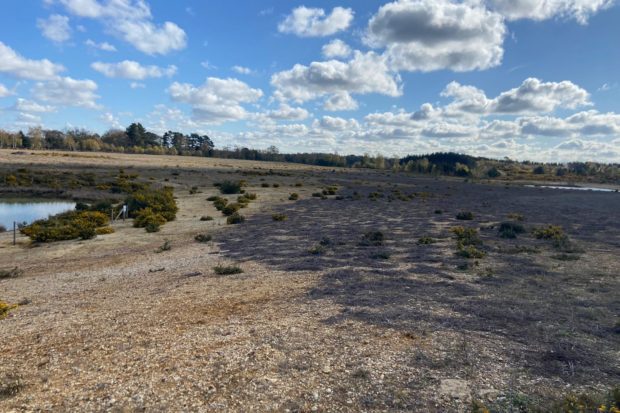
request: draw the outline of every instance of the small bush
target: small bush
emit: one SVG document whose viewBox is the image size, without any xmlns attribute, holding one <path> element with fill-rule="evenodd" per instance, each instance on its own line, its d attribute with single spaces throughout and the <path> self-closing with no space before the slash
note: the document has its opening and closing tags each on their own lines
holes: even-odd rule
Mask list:
<svg viewBox="0 0 620 413">
<path fill-rule="evenodd" d="M 482 243 L 481 239 L 478 236 L 478 231 L 474 228 L 467 228 L 460 226 L 458 226 L 451 229 L 451 230 L 455 235 L 457 239 L 457 245 L 459 249 L 465 246 L 474 245 L 481 245 Z"/>
<path fill-rule="evenodd" d="M 462 211 L 456 214 L 456 219 L 461 220 L 473 220 L 474 216 L 472 212 L 468 211 Z"/>
<path fill-rule="evenodd" d="M 267 183 L 265 182 L 261 184 L 261 187 L 266 188 L 268 188 L 270 185 Z"/>
<path fill-rule="evenodd" d="M 198 234 L 200 235 L 196 235 L 194 239 L 198 242 L 202 243 L 206 243 L 211 241 L 212 240 L 212 236 L 208 234 Z"/>
<path fill-rule="evenodd" d="M 190 189 L 189 194 L 192 195 L 198 193 L 199 193 L 198 187 L 196 186 L 194 186 Z"/>
<path fill-rule="evenodd" d="M 325 246 L 320 244 L 318 245 L 316 245 L 309 249 L 308 252 L 313 255 L 320 255 L 324 254 L 327 250 Z"/>
<path fill-rule="evenodd" d="M 218 196 L 211 196 L 206 199 L 206 200 L 210 202 L 217 201 L 215 200 L 220 199 L 220 197 Z"/>
<path fill-rule="evenodd" d="M 291 193 L 288 199 L 291 200 L 298 200 L 299 198 L 299 194 L 297 193 Z"/>
<path fill-rule="evenodd" d="M 550 240 L 557 239 L 565 237 L 565 235 L 562 226 L 549 225 L 546 227 L 541 227 L 533 229 L 533 234 L 535 238 L 540 239 L 545 239 Z"/>
<path fill-rule="evenodd" d="M 218 275 L 233 275 L 243 273 L 243 271 L 240 267 L 236 266 L 222 266 L 220 265 L 213 268 L 214 272 Z"/>
<path fill-rule="evenodd" d="M 379 231 L 370 231 L 365 233 L 362 237 L 362 239 L 359 244 L 361 246 L 379 246 L 383 245 L 385 238 L 384 234 Z"/>
<path fill-rule="evenodd" d="M 436 240 L 430 237 L 426 236 L 419 238 L 418 243 L 420 245 L 428 245 L 432 244 L 436 242 Z"/>
<path fill-rule="evenodd" d="M 169 240 L 165 240 L 164 245 L 163 243 L 156 251 L 157 253 L 161 253 L 166 251 L 170 251 L 172 248 L 171 242 Z"/>
<path fill-rule="evenodd" d="M 29 237 L 36 242 L 48 242 L 77 239 L 90 239 L 96 236 L 96 229 L 108 225 L 109 221 L 108 215 L 100 212 L 92 211 L 69 211 L 46 219 L 38 220 L 29 225 L 20 227 L 20 232 Z"/>
<path fill-rule="evenodd" d="M 245 217 L 242 215 L 238 213 L 235 213 L 227 217 L 227 224 L 231 225 L 234 224 L 239 224 L 244 222 L 245 221 Z"/>
<path fill-rule="evenodd" d="M 387 260 L 391 257 L 391 253 L 387 251 L 379 251 L 381 252 L 374 253 L 369 256 L 373 259 L 383 260 Z"/>
<path fill-rule="evenodd" d="M 241 193 L 242 187 L 242 183 L 238 181 L 225 181 L 219 184 L 220 193 L 224 194 L 237 194 Z"/>
<path fill-rule="evenodd" d="M 146 228 L 148 232 L 155 232 L 159 231 L 159 227 L 167 222 L 164 216 L 158 213 L 155 213 L 152 209 L 147 207 L 137 212 L 134 219 L 133 226 L 137 228 Z"/>
<path fill-rule="evenodd" d="M 457 255 L 458 255 L 465 258 L 472 259 L 479 259 L 484 258 L 486 254 L 485 252 L 480 250 L 474 246 L 472 245 L 467 245 L 469 246 L 464 246 L 457 251 Z"/>
<path fill-rule="evenodd" d="M 228 203 L 228 200 L 224 198 L 217 198 L 213 203 L 214 207 L 219 211 L 221 211 L 225 208 Z"/>
<path fill-rule="evenodd" d="M 320 192 L 316 192 L 312 194 L 312 197 L 323 197 L 323 194 Z"/>
<path fill-rule="evenodd" d="M 115 232 L 114 228 L 113 228 L 109 226 L 107 227 L 105 227 L 97 228 L 95 232 L 96 232 L 96 235 L 106 235 L 111 234 Z"/>
<path fill-rule="evenodd" d="M 14 267 L 14 268 L 6 270 L 0 270 L 0 279 L 13 278 L 17 278 L 23 275 L 23 270 L 19 269 L 18 267 Z"/>
<path fill-rule="evenodd" d="M 222 209 L 222 213 L 226 216 L 230 216 L 237 213 L 241 207 L 241 205 L 237 203 L 232 203 L 227 205 Z"/>
<path fill-rule="evenodd" d="M 135 218 L 140 212 L 146 208 L 150 208 L 154 214 L 160 214 L 166 221 L 172 221 L 176 218 L 176 214 L 178 210 L 173 194 L 173 190 L 169 186 L 161 189 L 154 189 L 148 188 L 136 191 L 129 196 L 126 200 L 130 213 L 130 217 Z"/>
<path fill-rule="evenodd" d="M 509 238 L 513 239 L 517 237 L 517 235 L 525 232 L 525 229 L 522 224 L 514 222 L 503 222 L 500 224 L 499 231 L 500 237 L 505 238 Z"/>
<path fill-rule="evenodd" d="M 501 174 L 499 170 L 495 167 L 491 167 L 487 172 L 487 176 L 490 178 L 496 178 L 501 176 Z"/>
<path fill-rule="evenodd" d="M 433 212 L 436 214 L 441 214 L 444 212 L 440 209 L 437 209 Z"/>
<path fill-rule="evenodd" d="M 202 216 L 200 219 L 200 221 L 213 221 L 214 219 L 213 217 L 209 216 Z"/>
<path fill-rule="evenodd" d="M 10 311 L 18 307 L 18 306 L 14 304 L 10 304 L 0 300 L 0 320 L 1 320 L 7 317 Z"/>
<path fill-rule="evenodd" d="M 578 255 L 569 254 L 563 253 L 564 254 L 559 254 L 551 256 L 551 258 L 556 260 L 563 261 L 576 261 L 580 259 L 580 256 Z"/>
<path fill-rule="evenodd" d="M 283 214 L 279 213 L 277 213 L 272 215 L 272 219 L 275 221 L 285 221 L 287 218 L 287 216 Z"/>
<path fill-rule="evenodd" d="M 279 183 L 275 183 L 271 186 L 273 186 L 273 188 L 277 188 L 281 185 Z"/>
<path fill-rule="evenodd" d="M 302 187 L 303 185 L 303 183 L 299 182 L 297 182 L 293 185 L 296 187 Z"/>
<path fill-rule="evenodd" d="M 509 213 L 507 216 L 507 218 L 513 221 L 517 221 L 521 222 L 525 220 L 523 215 L 519 213 Z"/>
</svg>

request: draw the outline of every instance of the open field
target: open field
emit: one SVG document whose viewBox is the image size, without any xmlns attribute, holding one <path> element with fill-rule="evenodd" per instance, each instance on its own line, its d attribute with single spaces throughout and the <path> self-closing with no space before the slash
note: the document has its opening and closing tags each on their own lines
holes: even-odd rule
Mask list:
<svg viewBox="0 0 620 413">
<path fill-rule="evenodd" d="M 11 233 L 0 233 L 0 270 L 18 267 L 24 272 L 19 277 L 0 279 L 0 300 L 22 304 L 0 323 L 0 411 L 320 411 L 328 412 L 395 411 L 456 412 L 487 408 L 491 411 L 550 411 L 571 394 L 604 395 L 620 383 L 620 194 L 532 188 L 511 184 L 424 177 L 398 173 L 218 159 L 165 156 L 32 152 L 16 155 L 0 149 L 0 173 L 25 168 L 33 173 L 115 176 L 120 168 L 144 181 L 173 186 L 179 209 L 177 219 L 153 234 L 123 222 L 113 224 L 115 233 L 89 240 L 33 245 L 22 235 L 13 247 Z M 243 212 L 245 223 L 226 226 L 226 218 L 205 198 L 221 194 L 213 184 L 226 180 L 246 180 L 246 190 L 259 196 Z M 0 197 L 30 194 L 98 199 L 102 192 L 85 187 L 70 188 L 60 182 L 59 188 L 1 187 Z M 532 230 L 552 225 L 563 227 L 564 238 L 537 238 Z M 499 230 L 502 221 L 520 225 L 524 231 L 501 238 Z M 459 247 L 454 227 L 472 228 L 474 235 Z M 240 266 L 241 274 L 217 275 L 213 269 L 217 266 Z M 204 244 L 194 241 L 197 234 L 210 234 L 214 239 Z M 472 212 L 472 219 L 456 219 L 460 212 Z M 338 187 L 334 195 L 321 193 L 326 187 Z M 171 250 L 158 251 L 169 240 Z M 291 192 L 299 194 L 299 200 L 289 200 Z M 211 221 L 200 221 L 206 215 L 216 218 Z"/>
</svg>

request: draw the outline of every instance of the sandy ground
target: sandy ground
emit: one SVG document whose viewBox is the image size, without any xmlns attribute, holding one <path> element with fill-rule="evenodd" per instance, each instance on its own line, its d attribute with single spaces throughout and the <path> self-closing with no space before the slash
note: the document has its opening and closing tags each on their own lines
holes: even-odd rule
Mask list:
<svg viewBox="0 0 620 413">
<path fill-rule="evenodd" d="M 0 151 L 0 167 L 84 171 L 107 174 L 123 167 L 155 182 L 174 186 L 180 209 L 177 220 L 165 225 L 160 233 L 149 234 L 126 223 L 115 223 L 116 233 L 87 240 L 32 246 L 23 237 L 12 247 L 9 234 L 0 234 L 0 270 L 18 265 L 25 273 L 19 278 L 0 280 L 0 300 L 25 303 L 0 322 L 0 411 L 351 411 L 468 411 L 474 399 L 498 411 L 508 411 L 523 399 L 542 407 L 572 391 L 603 392 L 620 383 L 619 289 L 620 225 L 617 212 L 619 193 L 581 193 L 379 173 L 217 159 L 96 154 L 67 156 L 43 154 L 11 155 L 10 151 Z M 547 241 L 535 240 L 528 232 L 511 241 L 499 238 L 495 226 L 512 212 L 522 214 L 527 229 L 546 224 L 560 224 L 581 249 L 576 261 L 566 261 Z M 226 179 L 244 179 L 259 199 L 242 212 L 249 218 L 243 225 L 229 226 L 206 198 L 217 193 L 212 183 Z M 477 262 L 455 257 L 455 242 L 449 228 L 459 225 L 479 228 L 487 256 Z M 387 237 L 383 246 L 359 246 L 362 236 L 368 230 L 381 230 Z M 319 199 L 310 195 L 327 185 L 338 185 L 340 198 Z M 213 266 L 239 264 L 243 274 L 218 277 Z M 474 212 L 474 221 L 456 221 L 455 214 L 463 209 Z M 308 251 L 326 238 L 330 240 L 324 254 L 314 255 Z M 192 239 L 199 233 L 211 233 L 215 241 L 203 245 Z M 389 199 L 394 190 L 413 195 L 410 200 Z M 432 236 L 437 242 L 431 245 L 418 245 L 421 236 Z M 167 239 L 172 243 L 171 251 L 155 252 Z M 274 211 L 287 215 L 286 222 L 272 221 Z M 373 202 L 367 196 L 380 191 L 385 196 Z M 200 222 L 201 215 L 214 215 L 216 221 Z M 288 201 L 291 192 L 300 193 L 300 201 Z M 191 186 L 198 186 L 201 193 L 189 195 Z"/>
</svg>

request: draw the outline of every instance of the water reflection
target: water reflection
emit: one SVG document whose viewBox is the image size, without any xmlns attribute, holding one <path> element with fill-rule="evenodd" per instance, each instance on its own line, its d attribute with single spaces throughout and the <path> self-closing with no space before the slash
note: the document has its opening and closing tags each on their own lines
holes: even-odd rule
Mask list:
<svg viewBox="0 0 620 413">
<path fill-rule="evenodd" d="M 43 201 L 23 200 L 0 200 L 0 225 L 4 226 L 8 230 L 12 229 L 14 220 L 19 223 L 25 222 L 30 223 L 38 219 L 46 218 L 50 215 L 53 215 L 70 210 L 75 209 L 75 203 L 66 201 L 51 201 L 47 200 Z"/>
</svg>

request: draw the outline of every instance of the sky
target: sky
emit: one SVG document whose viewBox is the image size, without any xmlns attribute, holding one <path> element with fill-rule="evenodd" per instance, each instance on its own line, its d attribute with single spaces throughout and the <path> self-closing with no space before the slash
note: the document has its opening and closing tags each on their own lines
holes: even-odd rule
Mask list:
<svg viewBox="0 0 620 413">
<path fill-rule="evenodd" d="M 48 129 L 85 128 L 100 133 L 138 121 L 154 133 L 173 131 L 206 133 L 219 148 L 241 146 L 262 149 L 274 144 L 283 152 L 336 152 L 342 154 L 382 154 L 388 157 L 450 150 L 494 158 L 559 162 L 578 160 L 620 163 L 620 0 L 414 0 L 378 1 L 174 0 L 3 0 L 0 9 L 0 128 L 16 131 L 38 126 Z"/>
</svg>

